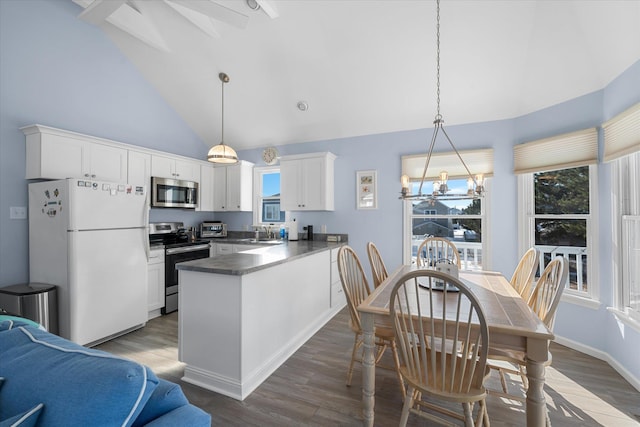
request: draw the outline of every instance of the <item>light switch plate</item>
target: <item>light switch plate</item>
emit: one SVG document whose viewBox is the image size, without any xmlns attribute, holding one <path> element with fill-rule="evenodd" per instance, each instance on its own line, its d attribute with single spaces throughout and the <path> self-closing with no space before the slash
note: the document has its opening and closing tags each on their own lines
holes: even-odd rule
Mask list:
<svg viewBox="0 0 640 427">
<path fill-rule="evenodd" d="M 27 217 L 27 208 L 23 206 L 19 207 L 10 207 L 10 219 L 26 219 Z"/>
</svg>

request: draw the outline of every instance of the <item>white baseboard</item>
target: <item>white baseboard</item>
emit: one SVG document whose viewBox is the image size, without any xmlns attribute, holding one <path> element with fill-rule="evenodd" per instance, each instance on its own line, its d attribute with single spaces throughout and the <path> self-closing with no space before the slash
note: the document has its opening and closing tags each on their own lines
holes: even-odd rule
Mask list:
<svg viewBox="0 0 640 427">
<path fill-rule="evenodd" d="M 608 353 L 569 339 L 557 335 L 554 341 L 560 344 L 572 349 L 606 362 L 637 390 L 640 391 L 640 379 L 637 378 Z"/>
</svg>

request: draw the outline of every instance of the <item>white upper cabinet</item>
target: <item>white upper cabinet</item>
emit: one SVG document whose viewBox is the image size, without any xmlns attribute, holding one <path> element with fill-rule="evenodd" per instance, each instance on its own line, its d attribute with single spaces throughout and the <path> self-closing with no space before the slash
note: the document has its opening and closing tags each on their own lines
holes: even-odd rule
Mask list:
<svg viewBox="0 0 640 427">
<path fill-rule="evenodd" d="M 85 139 L 82 135 L 38 125 L 21 128 L 26 136 L 26 179 L 49 179 L 82 178 L 105 181 L 127 183 L 127 150 Z"/>
<path fill-rule="evenodd" d="M 227 166 L 214 166 L 214 191 L 213 195 L 214 211 L 252 211 L 252 202 L 253 196 L 252 192 L 253 182 L 253 163 L 242 161 L 237 162 L 239 163 Z"/>
<path fill-rule="evenodd" d="M 196 211 L 214 211 L 214 169 L 213 165 L 200 165 L 200 172 L 199 195 L 199 202 Z"/>
<path fill-rule="evenodd" d="M 152 155 L 151 164 L 151 175 L 155 177 L 169 178 L 173 179 L 200 182 L 200 163 L 193 161 L 182 160 L 160 155 Z"/>
<path fill-rule="evenodd" d="M 137 185 L 146 185 L 149 189 L 151 174 L 151 155 L 149 154 L 132 150 L 128 150 L 128 174 L 127 183 Z"/>
<path fill-rule="evenodd" d="M 330 211 L 334 210 L 334 163 L 336 156 L 329 152 L 288 156 L 282 156 L 280 163 L 281 185 L 281 209 L 287 211 L 319 211 L 323 210 Z"/>
</svg>

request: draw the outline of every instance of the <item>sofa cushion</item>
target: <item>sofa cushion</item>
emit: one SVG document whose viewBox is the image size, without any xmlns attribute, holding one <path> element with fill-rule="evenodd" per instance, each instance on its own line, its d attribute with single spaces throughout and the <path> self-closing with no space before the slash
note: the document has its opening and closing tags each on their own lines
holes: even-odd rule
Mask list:
<svg viewBox="0 0 640 427">
<path fill-rule="evenodd" d="M 142 411 L 133 424 L 133 427 L 143 426 L 153 420 L 164 414 L 182 406 L 188 405 L 188 401 L 179 385 L 159 378 L 158 387 L 154 390 Z"/>
<path fill-rule="evenodd" d="M 39 424 L 49 426 L 131 426 L 158 384 L 158 379 L 150 369 L 138 363 L 117 357 L 105 352 L 86 348 L 44 331 L 30 327 L 19 327 L 0 333 L 0 377 L 6 378 L 0 393 L 0 420 L 25 411 L 40 403 L 44 403 L 45 408 L 40 417 Z"/>
<path fill-rule="evenodd" d="M 0 427 L 34 427 L 36 424 L 41 413 L 43 406 L 42 402 L 26 412 L 16 415 L 6 420 L 0 422 Z"/>
<path fill-rule="evenodd" d="M 8 315 L 0 315 L 0 331 L 9 330 L 21 326 L 29 326 L 41 329 L 46 329 L 41 325 L 34 321 L 29 319 L 16 316 Z"/>
</svg>

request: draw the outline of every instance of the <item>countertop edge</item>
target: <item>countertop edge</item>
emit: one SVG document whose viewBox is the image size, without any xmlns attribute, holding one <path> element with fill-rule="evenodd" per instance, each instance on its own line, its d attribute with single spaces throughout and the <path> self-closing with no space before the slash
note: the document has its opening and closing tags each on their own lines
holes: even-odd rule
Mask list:
<svg viewBox="0 0 640 427">
<path fill-rule="evenodd" d="M 184 262 L 176 264 L 176 269 L 180 271 L 191 271 L 215 274 L 238 276 L 249 274 L 315 254 L 335 249 L 347 244 L 349 242 L 325 242 L 300 241 L 290 242 L 275 246 L 265 247 L 260 254 L 238 253 L 219 255 L 213 257 Z"/>
</svg>

